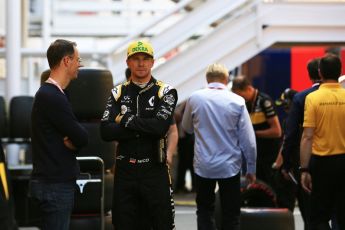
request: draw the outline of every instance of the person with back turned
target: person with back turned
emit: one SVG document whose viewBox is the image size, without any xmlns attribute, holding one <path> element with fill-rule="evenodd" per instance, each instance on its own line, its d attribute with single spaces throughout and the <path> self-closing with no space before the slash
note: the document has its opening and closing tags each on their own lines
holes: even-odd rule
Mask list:
<svg viewBox="0 0 345 230">
<path fill-rule="evenodd" d="M 214 217 L 215 205 L 215 191 L 216 183 L 218 183 L 219 188 L 222 217 L 222 229 L 240 230 L 240 205 L 241 201 L 240 192 L 240 179 L 242 163 L 242 154 L 246 158 L 247 168 L 246 179 L 251 183 L 255 182 L 256 178 L 255 174 L 256 168 L 256 150 L 255 135 L 247 109 L 243 98 L 227 90 L 228 71 L 222 64 L 213 64 L 208 66 L 206 73 L 206 78 L 208 83 L 207 88 L 194 92 L 188 100 L 186 106 L 182 121 L 182 127 L 189 133 L 195 133 L 194 156 L 194 163 L 197 213 L 197 224 L 198 230 L 216 230 Z"/>
<path fill-rule="evenodd" d="M 300 184 L 300 174 L 298 170 L 299 166 L 299 158 L 301 135 L 303 131 L 303 124 L 305 103 L 305 99 L 308 94 L 318 89 L 320 85 L 321 80 L 318 72 L 319 64 L 319 58 L 316 58 L 309 61 L 307 65 L 307 69 L 310 81 L 312 82 L 312 86 L 296 94 L 293 99 L 290 111 L 286 119 L 285 128 L 284 139 L 282 149 L 282 156 L 283 160 L 282 169 L 282 173 L 287 180 L 291 181 L 296 177 L 297 183 L 295 193 L 301 213 L 304 223 L 304 229 L 307 230 L 309 229 L 310 217 L 310 195 L 305 192 L 302 188 Z"/>
<path fill-rule="evenodd" d="M 152 45 L 145 41 L 134 41 L 128 46 L 126 63 L 131 72 L 130 80 L 117 86 L 112 90 L 104 112 L 100 127 L 102 138 L 106 141 L 118 141 L 118 152 L 116 158 L 112 215 L 115 230 L 132 230 L 141 229 L 142 226 L 137 217 L 142 216 L 142 207 L 147 207 L 146 211 L 150 225 L 155 230 L 166 230 L 175 229 L 174 220 L 174 202 L 172 196 L 171 180 L 167 164 L 167 132 L 170 126 L 177 101 L 177 91 L 169 85 L 155 79 L 150 73 L 154 63 L 154 57 Z"/>
<path fill-rule="evenodd" d="M 79 66 L 81 68 L 79 53 L 76 47 L 76 43 L 65 40 L 59 39 L 51 44 L 47 51 L 47 57 L 51 71 L 49 78 L 38 90 L 35 96 L 32 111 L 32 133 L 31 138 L 32 142 L 33 164 L 33 169 L 30 184 L 30 196 L 37 203 L 42 214 L 42 226 L 39 227 L 44 230 L 65 230 L 69 229 L 70 216 L 73 208 L 76 183 L 76 179 L 79 172 L 79 166 L 76 157 L 79 149 L 88 144 L 88 135 L 86 130 L 78 123 L 64 90 L 72 80 L 77 78 Z"/>
<path fill-rule="evenodd" d="M 257 170 L 256 174 L 257 178 L 262 180 L 271 186 L 274 186 L 274 171 L 272 168 L 272 164 L 274 163 L 279 151 L 282 131 L 276 110 L 274 106 L 274 103 L 270 96 L 255 88 L 245 76 L 238 76 L 233 80 L 232 91 L 245 99 L 247 108 L 255 131 L 257 150 Z"/>
<path fill-rule="evenodd" d="M 345 183 L 342 181 L 345 175 L 345 124 L 343 120 L 345 116 L 345 91 L 338 82 L 341 71 L 341 62 L 338 56 L 332 54 L 328 54 L 320 59 L 319 67 L 319 71 L 322 82 L 318 90 L 311 93 L 306 97 L 304 114 L 303 131 L 300 148 L 300 161 L 301 183 L 304 190 L 311 194 L 311 202 L 310 225 L 310 230 L 330 229 L 329 222 L 334 214 L 335 214 L 339 229 L 345 229 Z"/>
</svg>

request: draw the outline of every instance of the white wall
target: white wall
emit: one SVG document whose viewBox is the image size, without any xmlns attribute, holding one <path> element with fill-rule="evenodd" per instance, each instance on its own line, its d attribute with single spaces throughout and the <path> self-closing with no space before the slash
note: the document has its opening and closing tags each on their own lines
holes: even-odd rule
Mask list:
<svg viewBox="0 0 345 230">
<path fill-rule="evenodd" d="M 5 32 L 5 10 L 6 6 L 5 4 L 6 0 L 0 0 L 0 37 L 3 36 L 4 36 Z"/>
</svg>

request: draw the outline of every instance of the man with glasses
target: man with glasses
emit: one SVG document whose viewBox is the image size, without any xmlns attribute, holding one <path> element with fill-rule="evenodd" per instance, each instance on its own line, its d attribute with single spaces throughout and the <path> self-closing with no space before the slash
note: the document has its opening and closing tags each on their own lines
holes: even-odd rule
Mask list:
<svg viewBox="0 0 345 230">
<path fill-rule="evenodd" d="M 81 68 L 79 53 L 76 47 L 76 43 L 65 40 L 59 39 L 51 44 L 47 51 L 47 57 L 51 72 L 49 77 L 36 93 L 32 111 L 32 135 L 33 169 L 30 184 L 30 196 L 37 203 L 42 214 L 42 224 L 39 229 L 46 230 L 69 230 L 70 217 L 74 202 L 74 195 L 76 184 L 76 179 L 79 172 L 79 166 L 75 156 L 81 147 L 88 145 L 88 136 L 87 132 L 78 122 L 73 112 L 64 90 L 72 80 L 77 78 L 79 66 Z"/>
</svg>

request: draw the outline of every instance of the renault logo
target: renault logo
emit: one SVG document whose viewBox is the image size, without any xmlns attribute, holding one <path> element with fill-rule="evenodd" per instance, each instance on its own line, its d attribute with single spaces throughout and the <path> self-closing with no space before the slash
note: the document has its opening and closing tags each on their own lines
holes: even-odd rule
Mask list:
<svg viewBox="0 0 345 230">
<path fill-rule="evenodd" d="M 154 100 L 155 96 L 153 96 L 149 99 L 148 103 L 149 101 L 150 106 L 152 106 L 153 108 L 154 104 Z"/>
</svg>

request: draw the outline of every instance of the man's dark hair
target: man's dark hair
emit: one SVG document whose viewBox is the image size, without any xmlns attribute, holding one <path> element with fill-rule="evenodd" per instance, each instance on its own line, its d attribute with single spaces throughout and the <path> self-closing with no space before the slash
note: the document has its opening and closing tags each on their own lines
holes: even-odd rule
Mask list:
<svg viewBox="0 0 345 230">
<path fill-rule="evenodd" d="M 326 54 L 325 56 L 320 59 L 319 69 L 321 74 L 324 79 L 335 80 L 337 81 L 341 74 L 341 62 L 340 58 L 336 55 L 332 54 Z"/>
<path fill-rule="evenodd" d="M 232 85 L 232 89 L 233 91 L 237 90 L 242 91 L 246 89 L 247 87 L 251 85 L 250 81 L 246 78 L 242 76 L 237 76 L 239 77 L 234 78 Z"/>
<path fill-rule="evenodd" d="M 308 62 L 307 67 L 308 72 L 309 76 L 309 78 L 313 81 L 320 81 L 319 68 L 320 58 L 315 58 Z"/>
<path fill-rule="evenodd" d="M 74 53 L 74 47 L 76 47 L 78 45 L 74 42 L 62 39 L 58 39 L 51 43 L 51 44 L 47 50 L 47 57 L 50 69 L 53 69 L 58 66 L 60 62 L 63 58 L 64 57 L 68 55 L 73 55 Z"/>
<path fill-rule="evenodd" d="M 126 68 L 125 72 L 126 80 L 128 81 L 131 75 L 131 71 L 130 68 Z"/>
</svg>

